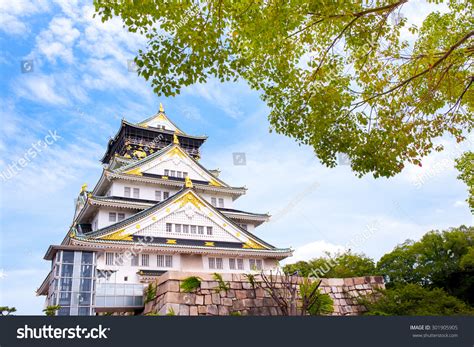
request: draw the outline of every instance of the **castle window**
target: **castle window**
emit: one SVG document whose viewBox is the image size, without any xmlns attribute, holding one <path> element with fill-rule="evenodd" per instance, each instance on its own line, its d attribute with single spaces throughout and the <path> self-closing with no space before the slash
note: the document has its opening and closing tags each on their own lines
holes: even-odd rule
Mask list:
<svg viewBox="0 0 474 347">
<path fill-rule="evenodd" d="M 116 213 L 114 212 L 109 212 L 109 222 L 116 222 Z"/>
<path fill-rule="evenodd" d="M 133 188 L 133 198 L 139 198 L 140 192 L 139 188 Z"/>
<path fill-rule="evenodd" d="M 248 230 L 248 228 L 247 224 L 239 224 L 240 227 L 245 230 Z"/>
<path fill-rule="evenodd" d="M 230 258 L 229 261 L 229 269 L 234 270 L 236 269 L 236 263 L 234 258 Z"/>
<path fill-rule="evenodd" d="M 212 226 L 208 226 L 207 229 L 207 235 L 212 235 Z"/>
<path fill-rule="evenodd" d="M 217 258 L 212 257 L 208 258 L 209 265 L 209 269 L 223 269 L 223 259 L 221 258 Z"/>
<path fill-rule="evenodd" d="M 172 224 L 170 223 L 166 223 L 166 232 L 172 232 Z"/>
<path fill-rule="evenodd" d="M 142 254 L 141 265 L 144 266 L 149 266 L 149 254 Z"/>
<path fill-rule="evenodd" d="M 237 266 L 238 270 L 244 270 L 244 264 L 243 259 L 237 259 Z"/>
<path fill-rule="evenodd" d="M 164 255 L 157 255 L 157 267 L 164 267 Z"/>
<path fill-rule="evenodd" d="M 191 234 L 196 234 L 196 226 L 195 225 L 191 225 Z"/>
<path fill-rule="evenodd" d="M 216 269 L 223 269 L 223 259 L 221 258 L 216 258 Z"/>
<path fill-rule="evenodd" d="M 124 187 L 124 197 L 131 197 L 131 188 L 129 187 Z"/>
<path fill-rule="evenodd" d="M 134 266 L 139 266 L 139 255 L 132 255 L 131 261 L 131 265 Z"/>
<path fill-rule="evenodd" d="M 177 171 L 177 176 L 178 178 L 182 178 L 182 172 L 181 171 Z"/>
<path fill-rule="evenodd" d="M 161 201 L 161 191 L 155 191 L 155 200 L 157 201 Z"/>
<path fill-rule="evenodd" d="M 114 265 L 114 257 L 115 257 L 114 253 L 111 253 L 107 252 L 106 255 L 106 265 Z"/>
<path fill-rule="evenodd" d="M 198 234 L 204 234 L 204 227 L 202 226 L 198 226 Z"/>
<path fill-rule="evenodd" d="M 176 233 L 180 233 L 181 231 L 181 224 L 175 224 L 175 231 Z"/>
<path fill-rule="evenodd" d="M 173 258 L 172 255 L 165 255 L 165 266 L 169 268 L 171 268 L 173 266 L 172 262 Z"/>
<path fill-rule="evenodd" d="M 209 259 L 208 257 L 209 269 L 215 269 L 215 258 L 210 257 Z"/>
<path fill-rule="evenodd" d="M 164 176 L 169 176 L 169 171 L 170 170 L 166 169 L 164 171 Z"/>
<path fill-rule="evenodd" d="M 216 198 L 215 197 L 211 197 L 211 205 L 213 206 L 217 206 Z"/>
<path fill-rule="evenodd" d="M 249 259 L 249 261 L 250 269 L 255 271 L 256 270 L 262 270 L 263 266 L 262 268 L 263 263 L 261 259 Z"/>
<path fill-rule="evenodd" d="M 185 234 L 189 233 L 189 225 L 183 225 L 183 233 L 187 233 Z"/>
<path fill-rule="evenodd" d="M 224 207 L 224 199 L 223 198 L 219 198 L 218 201 L 219 208 L 220 207 Z"/>
<path fill-rule="evenodd" d="M 170 176 L 172 177 L 176 177 L 176 172 L 173 170 L 170 171 Z"/>
<path fill-rule="evenodd" d="M 169 192 L 163 192 L 163 197 L 164 199 L 168 199 L 169 197 Z"/>
<path fill-rule="evenodd" d="M 120 221 L 124 220 L 125 218 L 125 213 L 118 213 L 117 216 L 117 220 Z"/>
<path fill-rule="evenodd" d="M 188 176 L 188 172 L 183 172 L 183 178 L 186 178 Z"/>
</svg>

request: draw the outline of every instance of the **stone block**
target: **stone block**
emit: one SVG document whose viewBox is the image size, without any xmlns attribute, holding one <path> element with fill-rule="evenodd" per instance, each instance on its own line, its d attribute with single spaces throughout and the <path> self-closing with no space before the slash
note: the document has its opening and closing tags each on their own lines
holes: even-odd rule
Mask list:
<svg viewBox="0 0 474 347">
<path fill-rule="evenodd" d="M 188 305 L 194 305 L 196 300 L 196 294 L 192 293 L 181 293 L 180 296 L 181 303 Z"/>
<path fill-rule="evenodd" d="M 353 278 L 344 278 L 344 285 L 349 286 L 350 286 L 354 284 L 354 282 Z"/>
<path fill-rule="evenodd" d="M 263 306 L 267 306 L 268 307 L 273 306 L 277 306 L 277 305 L 273 299 L 271 298 L 264 298 L 263 301 Z"/>
<path fill-rule="evenodd" d="M 243 310 L 245 307 L 242 301 L 243 300 L 234 300 L 232 304 L 232 307 L 233 311 Z"/>
<path fill-rule="evenodd" d="M 243 299 L 247 298 L 247 292 L 244 290 L 236 290 L 235 292 L 237 300 L 238 299 Z"/>
<path fill-rule="evenodd" d="M 211 305 L 212 303 L 212 298 L 211 294 L 207 294 L 209 295 L 205 295 L 204 302 L 205 305 Z"/>
<path fill-rule="evenodd" d="M 181 293 L 171 292 L 167 292 L 164 296 L 164 301 L 167 303 L 177 303 L 177 304 L 181 303 Z"/>
<path fill-rule="evenodd" d="M 230 282 L 230 288 L 233 289 L 242 289 L 242 283 L 240 282 Z"/>
<path fill-rule="evenodd" d="M 180 282 L 176 280 L 170 280 L 165 283 L 167 286 L 168 291 L 180 292 Z"/>
<path fill-rule="evenodd" d="M 198 306 L 198 313 L 201 314 L 206 314 L 207 312 L 207 306 Z"/>
<path fill-rule="evenodd" d="M 189 315 L 192 316 L 197 316 L 198 314 L 198 307 L 196 306 L 190 306 L 189 311 L 190 309 Z"/>
<path fill-rule="evenodd" d="M 266 305 L 263 304 L 264 300 L 262 299 L 254 299 L 253 302 L 254 300 L 254 305 L 257 307 L 262 307 Z"/>
<path fill-rule="evenodd" d="M 278 314 L 278 312 L 276 308 L 276 307 L 270 307 L 269 309 L 270 315 L 275 316 L 279 315 Z"/>
<path fill-rule="evenodd" d="M 219 305 L 220 303 L 220 298 L 221 300 L 219 293 L 213 293 L 212 295 L 211 293 L 212 304 L 214 304 Z"/>
<path fill-rule="evenodd" d="M 204 303 L 204 296 L 202 295 L 196 295 L 195 304 L 198 305 L 203 305 Z"/>
<path fill-rule="evenodd" d="M 187 305 L 183 305 L 182 303 L 179 307 L 179 314 L 177 315 L 184 316 L 189 316 L 190 314 L 190 307 Z"/>
<path fill-rule="evenodd" d="M 363 284 L 365 281 L 363 277 L 355 277 L 354 280 L 354 284 L 357 285 Z"/>
<path fill-rule="evenodd" d="M 247 290 L 252 289 L 254 288 L 252 286 L 251 283 L 247 282 L 243 282 L 242 285 L 243 289 L 249 289 Z"/>
<path fill-rule="evenodd" d="M 158 312 L 159 315 L 166 315 L 172 312 L 174 312 L 174 314 L 178 315 L 180 310 L 180 306 L 179 304 L 171 303 L 166 303 L 166 304 L 162 306 Z"/>
<path fill-rule="evenodd" d="M 224 306 L 222 305 L 218 307 L 218 314 L 221 316 L 225 316 L 229 315 L 229 308 L 228 306 Z"/>
<path fill-rule="evenodd" d="M 228 306 L 232 306 L 233 304 L 233 300 L 230 298 L 222 298 L 221 301 L 222 305 Z"/>
<path fill-rule="evenodd" d="M 344 285 L 344 279 L 340 278 L 332 278 L 328 279 L 328 285 L 331 286 L 340 286 Z"/>
<path fill-rule="evenodd" d="M 231 289 L 227 292 L 227 297 L 230 298 L 235 298 L 235 290 Z"/>
<path fill-rule="evenodd" d="M 211 290 L 217 287 L 218 287 L 218 282 L 214 281 L 203 281 L 201 284 L 201 288 L 204 289 L 211 289 Z"/>
<path fill-rule="evenodd" d="M 257 298 L 261 298 L 265 297 L 265 290 L 261 288 L 258 288 L 254 291 L 256 292 L 256 296 Z"/>
<path fill-rule="evenodd" d="M 207 308 L 207 314 L 212 315 L 218 315 L 219 313 L 217 305 L 208 305 Z"/>
<path fill-rule="evenodd" d="M 246 308 L 254 307 L 255 305 L 255 303 L 253 299 L 243 299 L 243 304 L 245 307 Z"/>
<path fill-rule="evenodd" d="M 247 290 L 247 298 L 252 298 L 253 300 L 256 296 L 256 294 L 254 290 Z"/>
<path fill-rule="evenodd" d="M 354 286 L 356 287 L 355 288 L 358 290 L 363 290 L 364 288 L 362 284 L 358 284 Z"/>
</svg>

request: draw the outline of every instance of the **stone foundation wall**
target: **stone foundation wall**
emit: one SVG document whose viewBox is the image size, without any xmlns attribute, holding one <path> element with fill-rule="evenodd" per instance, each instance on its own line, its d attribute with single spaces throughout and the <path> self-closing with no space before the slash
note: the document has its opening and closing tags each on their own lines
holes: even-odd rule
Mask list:
<svg viewBox="0 0 474 347">
<path fill-rule="evenodd" d="M 158 278 L 155 299 L 145 304 L 144 314 L 156 314 L 165 315 L 172 312 L 176 315 L 229 315 L 233 314 L 240 315 L 270 315 L 274 316 L 282 314 L 279 307 L 266 291 L 260 288 L 253 288 L 244 275 L 224 273 L 220 274 L 224 281 L 229 283 L 230 288 L 227 292 L 223 291 L 217 292 L 218 283 L 214 279 L 212 274 L 203 273 L 168 272 Z M 321 292 L 329 294 L 334 303 L 334 316 L 359 315 L 366 309 L 355 301 L 357 297 L 373 293 L 376 288 L 385 288 L 382 276 L 368 276 L 364 277 L 337 279 L 323 279 L 320 288 Z M 196 276 L 202 279 L 201 288 L 195 293 L 186 293 L 181 290 L 180 285 L 181 281 L 190 276 Z"/>
</svg>

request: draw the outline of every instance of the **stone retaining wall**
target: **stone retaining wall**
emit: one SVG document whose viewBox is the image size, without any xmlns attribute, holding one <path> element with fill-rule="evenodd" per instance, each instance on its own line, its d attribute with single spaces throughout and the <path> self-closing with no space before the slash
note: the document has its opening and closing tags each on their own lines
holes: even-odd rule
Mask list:
<svg viewBox="0 0 474 347">
<path fill-rule="evenodd" d="M 204 273 L 167 272 L 156 281 L 157 290 L 155 299 L 145 304 L 144 314 L 156 314 L 165 315 L 171 312 L 177 315 L 228 315 L 232 314 L 241 315 L 282 315 L 281 310 L 275 302 L 266 291 L 260 288 L 253 288 L 244 275 L 225 273 L 221 274 L 224 281 L 229 283 L 230 289 L 226 291 L 215 292 L 219 284 L 214 279 L 212 274 Z M 355 298 L 372 293 L 377 288 L 385 288 L 383 279 L 380 275 L 363 277 L 336 279 L 323 279 L 320 286 L 321 292 L 329 294 L 334 301 L 334 311 L 332 315 L 338 316 L 349 315 L 359 315 L 364 312 L 365 308 L 357 303 Z M 200 290 L 195 293 L 185 293 L 180 288 L 180 281 L 191 276 L 196 276 L 202 279 Z"/>
</svg>

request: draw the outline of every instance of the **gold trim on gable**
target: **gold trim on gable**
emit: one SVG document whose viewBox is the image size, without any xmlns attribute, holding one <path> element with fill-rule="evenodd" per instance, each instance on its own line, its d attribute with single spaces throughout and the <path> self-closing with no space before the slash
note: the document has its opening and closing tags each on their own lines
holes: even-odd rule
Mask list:
<svg viewBox="0 0 474 347">
<path fill-rule="evenodd" d="M 123 235 L 123 234 L 125 231 L 125 229 L 122 229 L 118 231 L 108 235 L 101 237 L 100 238 L 100 239 L 107 240 L 123 240 L 132 241 L 132 236 L 131 234 L 127 234 Z"/>
<path fill-rule="evenodd" d="M 179 146 L 175 146 L 175 147 L 171 149 L 168 153 L 169 156 L 177 155 L 178 156 L 185 159 L 186 155 L 183 151 Z"/>
<path fill-rule="evenodd" d="M 257 249 L 264 249 L 264 247 L 257 243 L 249 239 L 242 247 L 244 248 Z"/>
<path fill-rule="evenodd" d="M 196 208 L 200 210 L 204 205 L 191 191 L 188 191 L 187 193 L 175 201 L 175 203 L 180 203 L 179 209 L 180 208 L 181 208 L 187 204 L 188 203 L 189 203 L 193 204 Z"/>
<path fill-rule="evenodd" d="M 175 239 L 167 239 L 166 244 L 177 244 L 177 240 Z"/>
<path fill-rule="evenodd" d="M 208 246 L 213 247 L 215 246 L 214 242 L 206 242 L 205 241 L 204 246 Z"/>
<path fill-rule="evenodd" d="M 222 187 L 222 183 L 221 185 L 217 180 L 213 179 L 212 178 L 209 182 L 209 186 L 210 185 L 218 187 Z"/>
<path fill-rule="evenodd" d="M 140 168 L 134 168 L 136 169 L 132 169 L 124 172 L 126 174 L 134 175 L 138 175 L 142 176 L 142 174 Z"/>
</svg>

